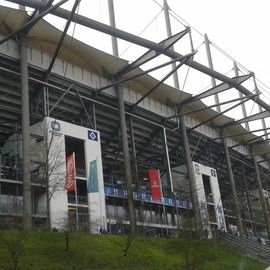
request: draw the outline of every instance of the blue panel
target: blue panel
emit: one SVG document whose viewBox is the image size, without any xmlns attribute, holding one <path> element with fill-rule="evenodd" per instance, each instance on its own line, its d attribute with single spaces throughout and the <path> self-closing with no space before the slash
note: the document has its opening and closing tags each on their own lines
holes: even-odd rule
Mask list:
<svg viewBox="0 0 270 270">
<path fill-rule="evenodd" d="M 143 196 L 142 192 L 137 192 L 135 193 L 136 199 L 141 200 L 142 200 L 142 194 Z"/>
<path fill-rule="evenodd" d="M 171 198 L 165 197 L 164 198 L 164 202 L 165 204 L 169 204 L 170 203 L 169 200 Z"/>
<path fill-rule="evenodd" d="M 187 201 L 182 199 L 180 199 L 179 202 L 179 206 L 185 208 L 187 208 Z"/>
<path fill-rule="evenodd" d="M 149 194 L 145 194 L 145 200 L 150 201 L 151 201 L 151 195 Z"/>
<path fill-rule="evenodd" d="M 124 194 L 124 190 L 120 189 L 117 189 L 117 195 L 121 197 L 124 197 L 125 193 Z"/>
<path fill-rule="evenodd" d="M 112 195 L 114 194 L 114 191 L 112 187 L 105 186 L 105 194 Z"/>
</svg>

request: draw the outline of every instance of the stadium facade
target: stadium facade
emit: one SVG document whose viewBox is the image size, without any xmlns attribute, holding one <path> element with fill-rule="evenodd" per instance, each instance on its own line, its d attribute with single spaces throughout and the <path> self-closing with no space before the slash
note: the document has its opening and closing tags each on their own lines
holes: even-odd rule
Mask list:
<svg viewBox="0 0 270 270">
<path fill-rule="evenodd" d="M 150 76 L 139 68 L 141 64 L 159 54 L 165 53 L 180 62 L 211 73 L 211 69 L 192 62 L 193 53 L 183 56 L 173 53 L 168 47 L 188 33 L 188 29 L 159 44 L 148 42 L 137 37 L 133 41 L 149 47 L 148 52 L 132 64 L 118 57 L 110 55 L 68 36 L 61 42 L 61 52 L 54 54 L 63 33 L 43 20 L 38 20 L 27 33 L 21 31 L 17 39 L 10 39 L 0 44 L 0 104 L 1 168 L 0 191 L 0 221 L 20 223 L 28 218 L 28 226 L 42 226 L 50 221 L 50 227 L 57 228 L 63 226 L 67 219 L 74 221 L 75 226 L 99 233 L 101 229 L 115 233 L 124 233 L 129 230 L 130 214 L 128 198 L 132 197 L 137 226 L 147 234 L 173 235 L 180 231 L 194 230 L 199 222 L 210 238 L 214 230 L 230 230 L 241 233 L 252 233 L 266 237 L 270 236 L 269 156 L 270 150 L 265 126 L 263 136 L 255 135 L 241 124 L 269 117 L 269 107 L 255 94 L 251 93 L 242 85 L 252 74 L 228 78 L 218 73 L 212 72 L 221 83 L 197 95 L 192 95 L 170 86 Z M 241 93 L 238 106 L 251 99 L 262 107 L 260 113 L 239 120 L 235 120 L 207 106 L 201 99 L 233 88 Z M 3 23 L 0 27 L 1 39 L 27 22 L 30 17 L 25 11 L 0 7 L 0 17 Z M 68 160 L 71 156 L 74 166 L 74 187 L 67 187 Z M 151 171 L 158 176 L 154 186 Z M 119 37 L 124 33 L 114 32 Z M 127 35 L 126 39 L 131 39 L 132 35 Z M 77 22 L 83 21 L 79 16 Z"/>
</svg>

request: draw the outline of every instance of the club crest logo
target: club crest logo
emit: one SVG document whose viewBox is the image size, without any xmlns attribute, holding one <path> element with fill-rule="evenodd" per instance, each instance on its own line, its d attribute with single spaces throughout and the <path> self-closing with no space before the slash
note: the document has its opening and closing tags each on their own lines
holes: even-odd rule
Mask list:
<svg viewBox="0 0 270 270">
<path fill-rule="evenodd" d="M 88 130 L 88 139 L 94 141 L 98 141 L 98 133 L 94 131 L 90 130 Z"/>
</svg>

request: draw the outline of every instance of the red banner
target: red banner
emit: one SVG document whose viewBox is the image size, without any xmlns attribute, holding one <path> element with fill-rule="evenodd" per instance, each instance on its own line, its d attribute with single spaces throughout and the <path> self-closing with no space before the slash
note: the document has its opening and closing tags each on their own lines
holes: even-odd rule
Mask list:
<svg viewBox="0 0 270 270">
<path fill-rule="evenodd" d="M 67 192 L 70 191 L 75 191 L 75 165 L 74 158 L 73 154 L 69 154 L 71 155 L 67 156 L 66 165 L 66 176 L 65 189 Z"/>
<path fill-rule="evenodd" d="M 149 176 L 149 178 L 151 186 L 152 199 L 155 200 L 161 200 L 161 194 L 160 183 L 159 174 L 159 170 L 155 169 L 150 169 L 152 170 L 148 170 Z"/>
</svg>

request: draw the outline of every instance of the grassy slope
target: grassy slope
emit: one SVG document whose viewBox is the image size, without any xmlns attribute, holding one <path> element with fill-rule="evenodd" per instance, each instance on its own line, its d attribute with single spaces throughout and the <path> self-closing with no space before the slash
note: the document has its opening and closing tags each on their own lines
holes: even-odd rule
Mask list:
<svg viewBox="0 0 270 270">
<path fill-rule="evenodd" d="M 264 269 L 263 265 L 254 261 L 248 260 L 226 249 L 216 246 L 215 243 L 207 241 L 193 241 L 158 238 L 147 238 L 137 237 L 132 246 L 127 257 L 123 256 L 123 251 L 126 241 L 126 237 L 118 236 L 98 236 L 83 234 L 72 235 L 70 241 L 70 250 L 65 252 L 65 241 L 62 233 L 39 233 L 35 232 L 30 234 L 26 243 L 23 254 L 20 258 L 20 270 L 26 270 L 30 269 L 39 270 L 64 270 L 109 269 L 149 270 L 180 269 L 189 269 L 185 267 L 185 258 L 195 258 L 197 269 L 218 270 L 260 270 Z M 0 242 L 0 269 L 7 269 L 3 266 L 7 264 L 8 256 L 6 250 L 6 245 Z M 10 242 L 15 233 L 4 233 L 4 237 Z"/>
</svg>

